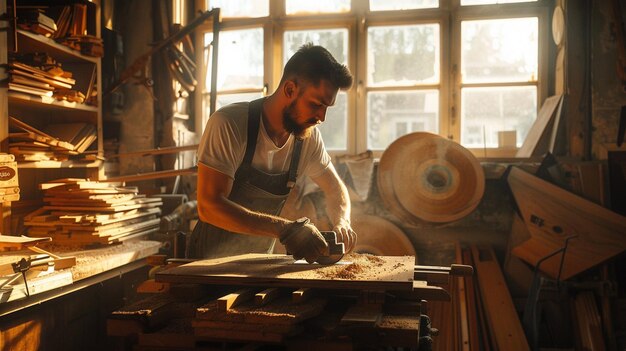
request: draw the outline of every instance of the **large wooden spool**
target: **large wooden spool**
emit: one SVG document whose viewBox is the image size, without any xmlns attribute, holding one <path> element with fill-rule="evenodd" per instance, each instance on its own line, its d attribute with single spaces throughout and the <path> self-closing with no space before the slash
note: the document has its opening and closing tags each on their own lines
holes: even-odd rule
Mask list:
<svg viewBox="0 0 626 351">
<path fill-rule="evenodd" d="M 352 228 L 357 234 L 357 243 L 354 251 L 360 253 L 366 253 L 385 256 L 415 256 L 416 253 L 413 245 L 403 231 L 391 222 L 377 216 L 361 214 L 356 214 L 352 216 Z"/>
<path fill-rule="evenodd" d="M 380 160 L 378 170 L 378 187 L 381 198 L 391 213 L 408 224 L 417 225 L 427 222 L 443 223 L 457 220 L 467 215 L 475 209 L 483 196 L 485 185 L 483 170 L 476 158 L 465 148 L 454 142 L 434 134 L 423 132 L 415 132 L 404 136 L 393 142 L 384 152 Z"/>
</svg>

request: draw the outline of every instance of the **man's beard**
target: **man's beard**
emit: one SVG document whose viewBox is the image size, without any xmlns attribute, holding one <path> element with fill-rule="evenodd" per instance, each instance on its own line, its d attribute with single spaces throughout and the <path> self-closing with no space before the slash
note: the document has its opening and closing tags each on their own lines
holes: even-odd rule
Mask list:
<svg viewBox="0 0 626 351">
<path fill-rule="evenodd" d="M 303 139 L 310 137 L 314 126 L 307 124 L 301 125 L 295 122 L 295 118 L 296 119 L 293 113 L 296 101 L 293 101 L 283 112 L 283 125 L 286 131 L 293 134 L 297 137 Z M 310 121 L 310 123 L 315 123 L 315 121 Z"/>
</svg>

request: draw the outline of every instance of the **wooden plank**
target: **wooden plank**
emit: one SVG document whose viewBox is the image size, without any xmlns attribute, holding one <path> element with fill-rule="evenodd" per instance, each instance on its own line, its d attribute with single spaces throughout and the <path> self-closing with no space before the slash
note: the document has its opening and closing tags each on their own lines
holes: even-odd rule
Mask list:
<svg viewBox="0 0 626 351">
<path fill-rule="evenodd" d="M 273 301 L 280 296 L 284 292 L 280 289 L 276 288 L 269 288 L 255 294 L 254 298 L 255 304 L 260 305 L 264 305 L 268 303 Z"/>
<path fill-rule="evenodd" d="M 478 310 L 479 306 L 477 306 L 476 293 L 474 281 L 475 281 L 475 276 L 464 277 L 466 288 L 466 296 L 468 316 L 469 350 L 479 351 L 479 349 L 481 334 L 480 330 L 482 325 Z M 469 249 L 463 249 L 462 252 L 463 263 L 466 264 L 472 265 L 471 253 Z M 483 347 L 483 350 L 489 351 L 488 342 L 487 346 Z M 483 334 L 487 331 L 486 328 L 482 328 Z"/>
<path fill-rule="evenodd" d="M 35 238 L 23 236 L 16 236 L 2 235 L 0 234 L 0 250 L 19 250 L 31 246 L 33 246 L 39 243 L 49 241 L 52 239 L 48 237 L 43 237 Z"/>
<path fill-rule="evenodd" d="M 516 310 L 510 295 L 496 257 L 491 247 L 484 247 L 480 248 L 473 244 L 471 250 L 478 278 L 482 300 L 484 304 L 489 324 L 490 331 L 494 334 L 498 349 L 512 351 L 521 350 L 530 350 Z"/>
<path fill-rule="evenodd" d="M 538 153 L 541 154 L 548 150 L 537 150 L 542 138 L 546 138 L 550 134 L 548 129 L 555 111 L 561 106 L 563 95 L 554 95 L 546 99 L 543 104 L 536 119 L 531 128 L 522 145 L 516 154 L 516 157 L 530 157 Z M 546 139 L 546 148 L 549 146 Z"/>
<path fill-rule="evenodd" d="M 623 252 L 626 248 L 626 217 L 620 215 L 517 168 L 513 167 L 507 179 L 527 227 L 531 235 L 531 239 L 514 248 L 513 254 L 534 266 L 539 260 L 565 245 L 566 237 L 578 236 L 570 241 L 565 257 L 561 279 L 568 279 Z M 558 254 L 542 263 L 540 270 L 554 279 L 558 276 L 562 254 Z"/>
<path fill-rule="evenodd" d="M 322 313 L 327 303 L 325 299 L 314 299 L 305 304 L 295 304 L 287 297 L 283 297 L 270 304 L 259 306 L 252 301 L 247 301 L 237 306 L 232 307 L 227 311 L 222 310 L 218 305 L 218 300 L 214 300 L 196 309 L 196 320 L 204 320 L 252 324 L 291 325 L 295 324 L 316 316 Z"/>
<path fill-rule="evenodd" d="M 347 255 L 344 260 L 334 265 L 324 266 L 316 264 L 307 264 L 302 261 L 294 261 L 290 255 L 257 254 L 242 255 L 208 260 L 202 260 L 179 266 L 156 274 L 156 280 L 166 282 L 244 285 L 253 286 L 302 288 L 303 287 L 341 289 L 384 290 L 413 291 L 413 277 L 414 256 L 376 256 L 356 254 Z"/>
</svg>

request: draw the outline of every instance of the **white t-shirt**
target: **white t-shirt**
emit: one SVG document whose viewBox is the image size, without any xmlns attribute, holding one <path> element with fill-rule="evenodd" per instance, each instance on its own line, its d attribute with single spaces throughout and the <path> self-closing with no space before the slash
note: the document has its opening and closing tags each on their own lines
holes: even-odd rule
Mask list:
<svg viewBox="0 0 626 351">
<path fill-rule="evenodd" d="M 244 158 L 247 142 L 248 112 L 249 102 L 241 102 L 228 105 L 215 112 L 209 119 L 199 145 L 198 154 L 198 162 L 216 170 L 234 179 L 234 175 Z M 289 168 L 295 138 L 292 134 L 282 147 L 277 147 L 271 140 L 266 131 L 261 117 L 255 152 L 252 162 L 253 167 L 264 172 L 273 174 L 286 172 Z M 331 163 L 331 159 L 325 149 L 319 130 L 315 128 L 309 137 L 303 140 L 302 150 L 298 167 L 298 182 L 303 181 L 305 175 L 314 178 L 322 174 Z"/>
</svg>

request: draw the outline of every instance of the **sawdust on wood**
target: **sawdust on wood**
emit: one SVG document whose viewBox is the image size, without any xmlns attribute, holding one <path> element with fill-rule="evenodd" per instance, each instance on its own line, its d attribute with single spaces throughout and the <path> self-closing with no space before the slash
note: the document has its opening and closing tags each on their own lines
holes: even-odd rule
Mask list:
<svg viewBox="0 0 626 351">
<path fill-rule="evenodd" d="M 401 316 L 383 316 L 377 325 L 377 327 L 381 328 L 390 329 L 419 329 L 419 317 Z"/>
<path fill-rule="evenodd" d="M 351 262 L 348 264 L 337 264 L 321 268 L 316 271 L 320 278 L 331 279 L 339 279 L 352 280 L 361 278 L 376 279 L 385 276 L 400 268 L 404 267 L 404 263 L 398 263 L 391 267 L 385 267 L 385 260 L 374 255 L 368 254 L 352 253 L 345 255 L 341 262 Z"/>
</svg>

